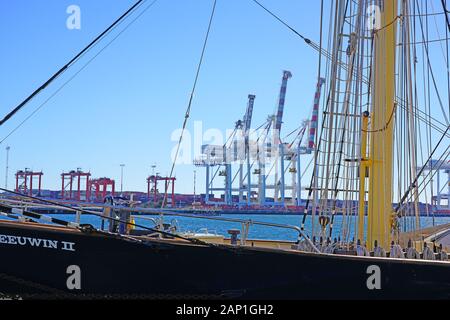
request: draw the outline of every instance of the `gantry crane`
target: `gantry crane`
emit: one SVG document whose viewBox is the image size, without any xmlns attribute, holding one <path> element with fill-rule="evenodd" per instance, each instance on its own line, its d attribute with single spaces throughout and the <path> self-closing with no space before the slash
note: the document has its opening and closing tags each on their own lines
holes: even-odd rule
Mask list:
<svg viewBox="0 0 450 320">
<path fill-rule="evenodd" d="M 236 205 L 236 200 L 233 204 L 233 192 L 237 192 L 239 198 L 237 206 L 250 206 L 256 204 L 263 206 L 286 206 L 285 195 L 286 190 L 292 190 L 292 201 L 294 205 L 301 206 L 301 175 L 300 156 L 312 153 L 315 147 L 315 139 L 317 127 L 321 90 L 325 80 L 321 77 L 317 84 L 315 93 L 311 119 L 303 122 L 297 133 L 296 138 L 290 144 L 281 142 L 280 131 L 282 127 L 288 80 L 292 77 L 291 72 L 284 70 L 276 112 L 268 117 L 265 123 L 260 126 L 262 129 L 256 141 L 252 142 L 250 138 L 250 131 L 255 99 L 255 95 L 249 95 L 247 107 L 244 117 L 236 122 L 234 130 L 224 145 L 202 145 L 202 157 L 193 161 L 196 166 L 206 167 L 206 189 L 205 204 Z M 218 192 L 223 193 L 223 201 L 210 201 L 210 192 Z M 267 201 L 266 189 L 274 189 L 274 202 Z M 267 184 L 268 177 L 274 169 L 274 184 Z M 223 182 L 218 186 L 213 185 L 217 178 L 224 178 Z M 291 174 L 291 186 L 285 179 L 287 171 Z M 252 203 L 253 194 L 257 194 L 256 203 Z M 238 164 L 238 168 L 234 173 L 232 164 Z M 252 174 L 258 177 L 256 183 L 252 181 Z M 270 163 L 270 170 L 266 174 L 266 167 Z M 305 136 L 309 137 L 305 145 L 303 141 Z M 238 186 L 233 187 L 234 182 L 238 180 Z M 215 172 L 210 169 L 216 167 Z"/>
<path fill-rule="evenodd" d="M 241 146 L 243 146 L 243 152 L 239 152 L 240 155 L 239 160 L 239 167 L 238 171 L 239 179 L 239 186 L 238 190 L 239 194 L 239 205 L 246 204 L 244 205 L 251 206 L 251 176 L 250 143 L 249 138 L 251 125 L 255 98 L 255 95 L 250 94 L 248 97 L 248 102 L 246 112 L 244 116 L 243 121 L 238 121 L 236 124 L 236 128 L 241 130 L 241 140 L 239 144 Z M 244 203 L 244 192 L 247 192 L 246 200 Z M 244 161 L 246 165 L 246 172 L 244 175 Z"/>
<path fill-rule="evenodd" d="M 226 143 L 222 146 L 218 145 L 202 145 L 202 156 L 194 161 L 194 165 L 206 168 L 206 189 L 205 204 L 228 205 L 232 205 L 232 191 L 239 191 L 239 202 L 243 205 L 243 193 L 247 190 L 247 197 L 246 204 L 250 204 L 251 192 L 251 178 L 249 173 L 250 167 L 250 157 L 249 134 L 254 107 L 255 95 L 249 94 L 246 112 L 242 120 L 237 121 L 233 132 Z M 239 187 L 237 190 L 233 189 L 233 182 L 236 177 L 232 179 L 232 163 L 239 160 L 239 168 L 237 174 L 239 177 Z M 215 191 L 224 193 L 223 201 L 210 202 L 210 194 Z M 216 177 L 223 177 L 223 186 L 218 187 L 213 184 Z M 236 140 L 238 136 L 237 132 L 241 132 L 242 143 Z M 247 172 L 244 176 L 244 161 L 247 161 Z M 210 169 L 215 167 L 218 167 L 213 173 Z M 247 178 L 247 183 L 244 182 Z"/>
<path fill-rule="evenodd" d="M 280 133 L 283 121 L 283 117 L 286 98 L 288 80 L 292 77 L 292 72 L 284 70 L 283 73 L 278 102 L 278 105 L 276 114 L 268 117 L 267 123 L 263 132 L 259 139 L 259 141 L 257 152 L 257 160 L 258 168 L 254 170 L 254 174 L 258 175 L 258 203 L 261 205 L 266 205 L 270 204 L 266 200 L 266 189 L 274 189 L 274 205 L 278 203 L 278 196 L 280 185 L 278 184 L 280 147 L 281 145 Z M 273 166 L 275 169 L 274 185 L 268 185 L 267 182 L 268 174 L 266 174 L 266 166 L 268 160 L 273 161 Z M 267 138 L 271 129 L 272 129 L 271 140 L 267 143 Z M 281 201 L 284 202 L 284 192 Z M 284 175 L 282 175 L 282 180 L 284 180 Z"/>
<path fill-rule="evenodd" d="M 300 156 L 305 155 L 312 154 L 316 146 L 316 133 L 318 124 L 319 106 L 321 96 L 322 88 L 325 82 L 325 78 L 319 78 L 316 87 L 312 111 L 312 115 L 310 121 L 304 121 L 303 125 L 300 128 L 296 139 L 288 146 L 287 150 L 285 149 L 286 158 L 285 159 L 289 161 L 289 172 L 293 175 L 291 179 L 292 183 L 290 187 L 292 190 L 292 201 L 296 201 L 296 206 L 301 206 L 301 179 L 302 181 Z M 306 147 L 301 144 L 305 133 L 309 126 L 309 135 Z"/>
<path fill-rule="evenodd" d="M 301 181 L 302 177 L 301 172 L 301 155 L 305 155 L 312 154 L 314 150 L 316 142 L 315 143 L 318 119 L 319 105 L 322 87 L 325 82 L 325 79 L 319 77 L 315 92 L 312 110 L 312 115 L 310 120 L 304 120 L 302 124 L 298 129 L 294 139 L 290 144 L 280 142 L 279 149 L 279 157 L 275 158 L 280 162 L 280 170 L 281 174 L 279 180 L 277 176 L 275 186 L 279 186 L 279 191 L 281 195 L 281 199 L 278 203 L 279 205 L 286 206 L 285 196 L 286 190 L 291 190 L 291 201 L 293 205 L 300 206 L 301 204 Z M 291 175 L 291 184 L 288 183 L 285 176 L 288 171 Z M 308 132 L 309 136 L 305 146 L 303 143 L 304 136 Z M 276 188 L 275 199 L 277 199 L 278 191 Z"/>
</svg>

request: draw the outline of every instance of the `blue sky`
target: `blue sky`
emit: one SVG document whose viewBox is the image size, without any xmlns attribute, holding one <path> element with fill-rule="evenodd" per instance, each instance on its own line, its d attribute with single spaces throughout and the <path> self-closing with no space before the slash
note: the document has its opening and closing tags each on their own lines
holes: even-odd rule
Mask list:
<svg viewBox="0 0 450 320">
<path fill-rule="evenodd" d="M 11 145 L 9 184 L 11 188 L 14 172 L 25 167 L 44 171 L 43 188 L 60 189 L 60 172 L 80 167 L 92 173 L 94 177 L 108 176 L 118 181 L 120 176 L 120 163 L 125 163 L 124 188 L 128 190 L 145 191 L 145 177 L 151 172 L 151 164 L 156 163 L 158 172 L 168 174 L 171 163 L 170 154 L 175 145 L 171 138 L 172 132 L 181 126 L 189 95 L 212 4 L 211 0 L 160 0 L 150 9 L 17 131 L 0 145 L 0 169 L 5 167 L 5 146 Z M 289 84 L 285 117 L 285 133 L 299 126 L 302 120 L 309 117 L 317 74 L 317 54 L 252 2 L 245 0 L 220 0 L 218 4 L 215 18 L 191 113 L 188 129 L 192 130 L 194 121 L 203 121 L 203 129 L 216 128 L 223 130 L 233 128 L 234 122 L 244 115 L 248 93 L 256 94 L 254 124 L 260 124 L 275 108 L 283 69 L 289 70 L 294 74 Z M 39 0 L 0 1 L 0 36 L 3 43 L 0 62 L 0 108 L 2 115 L 21 101 L 129 7 L 134 1 Z M 309 37 L 318 38 L 319 1 L 265 0 L 264 3 Z M 76 72 L 119 31 L 115 31 L 87 56 L 49 87 L 0 130 L 2 139 Z M 189 165 L 176 166 L 177 192 L 192 192 L 193 167 Z M 66 29 L 67 8 L 72 3 L 81 8 L 81 30 Z M 202 170 L 198 170 L 198 190 L 203 191 L 204 181 Z M 2 186 L 4 179 L 4 168 L 0 174 Z"/>
</svg>

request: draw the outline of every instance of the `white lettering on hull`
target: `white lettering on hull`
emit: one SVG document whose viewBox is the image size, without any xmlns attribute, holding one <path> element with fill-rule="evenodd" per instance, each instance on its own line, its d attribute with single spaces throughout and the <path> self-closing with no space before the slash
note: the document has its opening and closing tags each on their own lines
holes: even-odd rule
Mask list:
<svg viewBox="0 0 450 320">
<path fill-rule="evenodd" d="M 24 246 L 37 247 L 49 249 L 58 249 L 68 251 L 75 251 L 75 243 L 71 242 L 46 239 L 28 237 L 9 235 L 4 235 L 0 234 L 0 245 Z"/>
</svg>

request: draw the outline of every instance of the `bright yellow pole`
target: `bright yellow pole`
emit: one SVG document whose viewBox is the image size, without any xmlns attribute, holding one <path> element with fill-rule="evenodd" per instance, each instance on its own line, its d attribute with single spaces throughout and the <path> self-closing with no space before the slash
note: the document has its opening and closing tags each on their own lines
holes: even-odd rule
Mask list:
<svg viewBox="0 0 450 320">
<path fill-rule="evenodd" d="M 358 239 L 363 241 L 364 235 L 364 228 L 365 206 L 365 191 L 366 173 L 368 168 L 369 162 L 367 158 L 367 142 L 368 134 L 369 114 L 368 112 L 364 112 L 362 120 L 362 127 L 360 151 L 361 157 L 359 171 L 359 207 L 358 230 Z"/>
<path fill-rule="evenodd" d="M 386 0 L 381 2 L 381 28 L 375 32 L 374 38 L 375 52 L 373 67 L 373 104 L 370 131 L 370 159 L 368 207 L 368 216 L 367 245 L 371 250 L 376 239 L 379 245 L 389 251 L 390 247 L 392 218 L 393 211 L 392 206 L 393 197 L 392 192 L 393 135 L 395 86 L 395 62 L 396 34 L 397 0 Z"/>
</svg>

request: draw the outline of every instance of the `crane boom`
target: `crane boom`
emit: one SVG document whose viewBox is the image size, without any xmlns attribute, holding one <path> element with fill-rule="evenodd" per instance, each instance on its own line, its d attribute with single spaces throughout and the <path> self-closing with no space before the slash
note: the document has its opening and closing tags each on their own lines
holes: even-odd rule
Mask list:
<svg viewBox="0 0 450 320">
<path fill-rule="evenodd" d="M 292 77 L 292 75 L 290 71 L 283 71 L 283 75 L 279 98 L 278 108 L 276 118 L 275 128 L 278 132 L 279 133 L 281 129 L 282 123 L 283 114 L 284 110 L 286 94 L 288 80 Z"/>
<path fill-rule="evenodd" d="M 325 78 L 319 78 L 317 85 L 314 99 L 313 110 L 311 119 L 310 124 L 309 136 L 308 145 L 308 149 L 313 149 L 315 146 L 315 139 L 318 121 L 319 105 L 321 94 L 322 87 L 325 82 Z"/>
<path fill-rule="evenodd" d="M 248 96 L 248 104 L 246 112 L 244 118 L 244 127 L 243 129 L 247 136 L 251 126 L 252 117 L 254 105 L 254 103 L 256 96 L 251 94 L 249 95 Z"/>
</svg>

